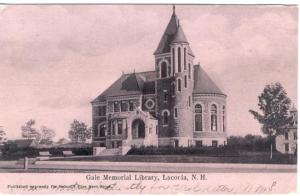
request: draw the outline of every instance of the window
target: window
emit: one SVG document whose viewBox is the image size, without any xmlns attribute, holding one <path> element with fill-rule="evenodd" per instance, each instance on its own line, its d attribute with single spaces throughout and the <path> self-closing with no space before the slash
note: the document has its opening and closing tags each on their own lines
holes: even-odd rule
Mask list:
<svg viewBox="0 0 300 196">
<path fill-rule="evenodd" d="M 201 104 L 196 104 L 195 107 L 195 131 L 203 131 L 202 114 L 202 108 Z"/>
<path fill-rule="evenodd" d="M 191 64 L 189 62 L 188 67 L 188 76 L 190 80 L 191 78 Z"/>
<path fill-rule="evenodd" d="M 167 77 L 167 63 L 166 62 L 162 62 L 161 65 L 161 78 L 163 78 Z"/>
<path fill-rule="evenodd" d="M 186 48 L 184 48 L 184 70 L 186 70 Z"/>
<path fill-rule="evenodd" d="M 117 141 L 117 148 L 121 146 L 122 146 L 122 141 Z"/>
<path fill-rule="evenodd" d="M 214 103 L 212 106 L 211 104 L 211 130 L 213 131 L 217 131 L 217 107 Z"/>
<path fill-rule="evenodd" d="M 174 95 L 175 93 L 175 84 L 173 82 L 171 85 L 171 94 Z"/>
<path fill-rule="evenodd" d="M 294 139 L 295 140 L 297 140 L 297 132 L 295 132 L 293 133 Z"/>
<path fill-rule="evenodd" d="M 99 124 L 98 129 L 98 137 L 105 137 L 106 128 L 106 124 L 104 122 L 103 124 Z"/>
<path fill-rule="evenodd" d="M 173 76 L 175 72 L 175 50 L 176 49 L 172 48 L 172 62 Z"/>
<path fill-rule="evenodd" d="M 213 147 L 217 147 L 218 145 L 218 141 L 216 140 L 212 140 L 212 145 Z"/>
<path fill-rule="evenodd" d="M 133 102 L 129 102 L 129 110 L 132 111 L 134 110 L 134 103 Z"/>
<path fill-rule="evenodd" d="M 119 103 L 118 102 L 114 102 L 113 108 L 114 106 L 114 112 L 119 112 Z"/>
<path fill-rule="evenodd" d="M 191 96 L 189 96 L 188 99 L 188 104 L 190 108 L 191 105 Z"/>
<path fill-rule="evenodd" d="M 289 137 L 288 132 L 286 132 L 284 133 L 285 137 L 285 140 L 289 140 Z"/>
<path fill-rule="evenodd" d="M 118 135 L 121 135 L 122 133 L 122 124 L 123 126 L 122 120 L 118 120 L 117 125 L 118 130 L 117 131 Z"/>
<path fill-rule="evenodd" d="M 164 91 L 164 102 L 167 102 L 168 100 L 168 95 L 167 91 Z"/>
<path fill-rule="evenodd" d="M 98 111 L 98 115 L 101 116 L 105 116 L 106 114 L 106 106 L 99 106 Z"/>
<path fill-rule="evenodd" d="M 225 133 L 226 129 L 225 124 L 226 126 L 225 117 L 225 106 L 223 106 L 222 117 L 223 133 L 224 131 Z"/>
<path fill-rule="evenodd" d="M 289 152 L 289 144 L 287 144 L 289 143 L 285 144 L 285 152 Z"/>
<path fill-rule="evenodd" d="M 179 46 L 178 51 L 178 72 L 181 72 L 181 49 Z"/>
<path fill-rule="evenodd" d="M 203 147 L 203 141 L 202 140 L 198 140 L 195 142 L 196 146 L 197 147 Z"/>
<path fill-rule="evenodd" d="M 121 105 L 121 111 L 123 112 L 128 111 L 128 106 L 127 102 L 122 102 Z"/>
<path fill-rule="evenodd" d="M 187 76 L 185 74 L 184 79 L 184 87 L 187 88 Z"/>
<path fill-rule="evenodd" d="M 174 108 L 174 118 L 177 118 L 178 117 L 178 113 L 177 108 Z"/>
<path fill-rule="evenodd" d="M 163 114 L 163 125 L 167 125 L 169 122 L 169 115 L 167 111 L 164 111 Z"/>
<path fill-rule="evenodd" d="M 112 121 L 112 131 L 111 135 L 116 135 L 116 130 L 115 121 Z"/>
<path fill-rule="evenodd" d="M 181 79 L 178 79 L 177 82 L 177 89 L 180 93 L 181 89 Z"/>
</svg>

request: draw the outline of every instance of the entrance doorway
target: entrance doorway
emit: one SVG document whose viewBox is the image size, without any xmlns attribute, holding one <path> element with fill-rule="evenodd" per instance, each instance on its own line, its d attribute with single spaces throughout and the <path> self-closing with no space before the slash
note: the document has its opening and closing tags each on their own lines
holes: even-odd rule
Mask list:
<svg viewBox="0 0 300 196">
<path fill-rule="evenodd" d="M 137 119 L 133 121 L 132 126 L 132 138 L 135 139 L 145 138 L 145 124 L 141 119 Z"/>
</svg>

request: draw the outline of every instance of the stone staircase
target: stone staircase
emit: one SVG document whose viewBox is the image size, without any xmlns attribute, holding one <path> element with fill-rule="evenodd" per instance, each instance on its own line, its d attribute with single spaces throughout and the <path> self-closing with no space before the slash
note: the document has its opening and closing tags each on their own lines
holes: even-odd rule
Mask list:
<svg viewBox="0 0 300 196">
<path fill-rule="evenodd" d="M 111 156 L 122 155 L 126 155 L 127 153 L 131 148 L 132 147 L 124 147 L 123 145 L 123 147 L 108 149 L 106 149 L 106 148 L 102 150 L 96 154 L 93 155 L 95 156 Z"/>
</svg>

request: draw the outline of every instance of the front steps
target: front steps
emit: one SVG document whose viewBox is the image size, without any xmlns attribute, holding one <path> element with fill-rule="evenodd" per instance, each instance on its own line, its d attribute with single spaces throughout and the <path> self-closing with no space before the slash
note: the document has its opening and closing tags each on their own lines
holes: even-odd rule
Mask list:
<svg viewBox="0 0 300 196">
<path fill-rule="evenodd" d="M 122 155 L 126 155 L 131 148 L 132 147 L 128 147 L 124 146 L 123 147 L 107 149 L 108 148 L 98 147 L 94 147 L 93 154 L 93 156 L 113 156 Z"/>
</svg>

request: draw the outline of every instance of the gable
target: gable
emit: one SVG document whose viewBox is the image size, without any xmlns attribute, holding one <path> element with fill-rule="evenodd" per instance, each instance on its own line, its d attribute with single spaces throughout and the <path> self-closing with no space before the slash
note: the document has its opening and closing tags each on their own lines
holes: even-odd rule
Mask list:
<svg viewBox="0 0 300 196">
<path fill-rule="evenodd" d="M 120 96 L 129 95 L 144 94 L 148 94 L 155 93 L 155 84 L 156 72 L 154 71 L 150 71 L 146 72 L 134 73 L 124 74 L 102 93 L 93 101 L 91 102 L 100 101 L 105 101 L 106 96 Z"/>
</svg>

